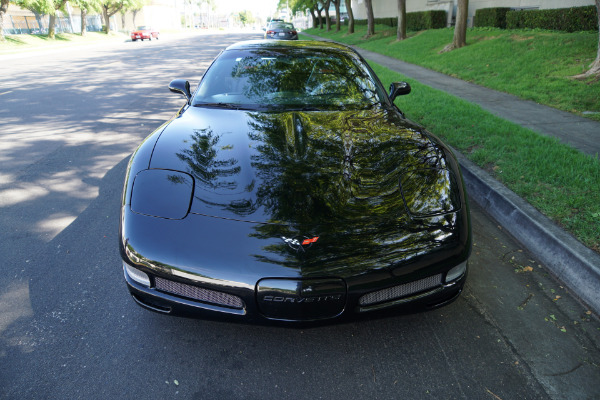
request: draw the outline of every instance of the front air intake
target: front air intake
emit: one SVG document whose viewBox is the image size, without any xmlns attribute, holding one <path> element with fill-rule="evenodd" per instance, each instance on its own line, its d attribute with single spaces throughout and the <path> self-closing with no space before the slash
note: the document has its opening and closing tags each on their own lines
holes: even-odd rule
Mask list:
<svg viewBox="0 0 600 400">
<path fill-rule="evenodd" d="M 442 273 L 419 280 L 399 285 L 373 292 L 366 294 L 359 299 L 359 304 L 362 306 L 368 306 L 370 305 L 398 299 L 429 290 L 433 288 L 441 286 L 442 282 Z"/>
<path fill-rule="evenodd" d="M 238 296 L 232 295 L 218 291 L 203 288 L 157 277 L 155 279 L 155 288 L 160 291 L 203 302 L 228 307 L 239 309 L 244 309 L 244 302 Z"/>
</svg>

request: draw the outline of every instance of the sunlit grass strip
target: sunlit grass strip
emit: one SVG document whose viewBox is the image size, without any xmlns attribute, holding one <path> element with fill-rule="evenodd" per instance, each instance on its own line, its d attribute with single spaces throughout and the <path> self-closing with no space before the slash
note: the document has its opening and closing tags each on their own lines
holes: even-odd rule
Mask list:
<svg viewBox="0 0 600 400">
<path fill-rule="evenodd" d="M 385 86 L 394 81 L 408 81 L 413 88 L 412 94 L 397 99 L 395 104 L 406 113 L 408 118 L 425 126 L 463 154 L 576 237 L 590 248 L 600 252 L 600 160 L 585 155 L 555 139 L 546 137 L 508 121 L 499 118 L 477 106 L 453 96 L 429 87 L 374 63 L 370 63 Z"/>
<path fill-rule="evenodd" d="M 96 32 L 87 32 L 83 38 L 80 34 L 62 33 L 56 34 L 56 39 L 50 39 L 45 35 L 31 35 L 27 34 L 17 35 L 5 35 L 5 41 L 0 43 L 0 54 L 6 54 L 21 51 L 45 49 L 51 49 L 67 45 L 80 44 L 86 44 L 104 41 L 122 41 L 128 37 L 121 33 L 112 33 L 108 35 L 104 33 Z"/>
</svg>

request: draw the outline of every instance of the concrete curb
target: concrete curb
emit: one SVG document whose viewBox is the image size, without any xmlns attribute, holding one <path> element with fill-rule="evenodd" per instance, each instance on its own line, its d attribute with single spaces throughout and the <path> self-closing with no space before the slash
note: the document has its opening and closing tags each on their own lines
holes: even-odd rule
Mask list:
<svg viewBox="0 0 600 400">
<path fill-rule="evenodd" d="M 469 197 L 477 203 L 526 248 L 538 258 L 540 262 L 574 294 L 591 308 L 596 314 L 600 314 L 600 256 L 566 232 L 524 200 L 494 179 L 487 173 L 458 152 L 453 150 L 462 168 L 463 177 Z"/>
</svg>

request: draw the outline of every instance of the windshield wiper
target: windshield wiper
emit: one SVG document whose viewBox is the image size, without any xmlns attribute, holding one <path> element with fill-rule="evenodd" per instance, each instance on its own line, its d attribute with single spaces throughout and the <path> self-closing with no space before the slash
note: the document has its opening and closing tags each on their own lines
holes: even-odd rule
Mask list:
<svg viewBox="0 0 600 400">
<path fill-rule="evenodd" d="M 283 108 L 283 110 L 288 111 L 323 111 L 322 109 L 317 107 L 311 106 L 305 106 L 301 107 L 297 107 L 287 108 Z"/>
<path fill-rule="evenodd" d="M 238 110 L 242 108 L 239 104 L 225 103 L 220 102 L 218 103 L 196 103 L 195 102 L 194 107 L 203 107 L 220 108 L 233 109 Z"/>
</svg>

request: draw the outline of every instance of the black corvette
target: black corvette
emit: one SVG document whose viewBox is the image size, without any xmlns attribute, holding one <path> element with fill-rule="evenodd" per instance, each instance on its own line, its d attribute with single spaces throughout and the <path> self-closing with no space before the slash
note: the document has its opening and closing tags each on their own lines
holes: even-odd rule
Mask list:
<svg viewBox="0 0 600 400">
<path fill-rule="evenodd" d="M 417 311 L 443 306 L 458 297 L 465 283 L 472 239 L 469 212 L 458 163 L 448 148 L 440 140 L 410 120 L 392 103 L 395 97 L 411 92 L 408 83 L 391 83 L 389 95 L 364 60 L 353 49 L 337 44 L 312 41 L 264 41 L 239 42 L 223 51 L 206 72 L 193 94 L 186 80 L 172 80 L 170 90 L 184 95 L 187 101 L 176 115 L 144 140 L 129 161 L 122 202 L 120 246 L 126 280 L 132 296 L 140 306 L 162 313 L 206 318 L 219 317 L 256 323 L 278 321 L 338 321 L 387 309 Z"/>
</svg>

